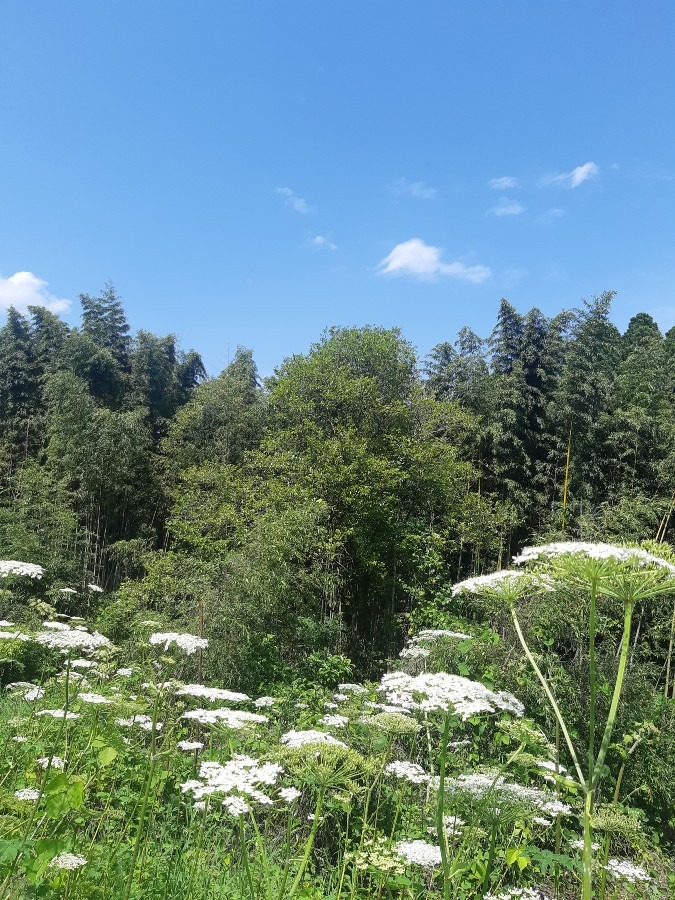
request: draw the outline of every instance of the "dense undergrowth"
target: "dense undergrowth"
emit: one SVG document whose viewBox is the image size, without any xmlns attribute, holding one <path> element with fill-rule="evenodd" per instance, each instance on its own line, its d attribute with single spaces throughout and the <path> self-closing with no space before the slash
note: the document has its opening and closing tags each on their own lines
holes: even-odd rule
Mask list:
<svg viewBox="0 0 675 900">
<path fill-rule="evenodd" d="M 100 623 L 110 601 L 92 585 L 86 595 L 56 587 L 51 604 L 31 597 L 30 578 L 43 576 L 39 566 L 5 562 L 5 608 L 17 614 L 2 623 L 3 671 L 9 683 L 1 704 L 0 883 L 2 897 L 107 898 L 400 898 L 609 898 L 670 896 L 675 883 L 670 844 L 657 794 L 669 788 L 656 782 L 630 787 L 644 749 L 662 737 L 664 712 L 674 703 L 668 696 L 636 719 L 631 684 L 643 676 L 635 661 L 640 636 L 630 621 L 672 594 L 674 567 L 665 554 L 576 543 L 524 555 L 522 568 L 463 581 L 423 613 L 436 627 L 416 626 L 397 664 L 376 682 L 349 683 L 349 660 L 333 657 L 334 667 L 256 697 L 242 693 L 235 684 L 206 687 L 201 682 L 208 655 L 226 649 L 203 638 L 140 614 L 130 625 L 134 638 L 119 646 L 72 611 L 97 604 Z M 576 623 L 583 638 L 566 637 L 587 665 L 557 657 L 573 671 L 566 683 L 539 648 L 545 609 L 560 611 L 560 622 Z M 500 632 L 502 614 L 512 619 L 511 643 Z"/>
</svg>

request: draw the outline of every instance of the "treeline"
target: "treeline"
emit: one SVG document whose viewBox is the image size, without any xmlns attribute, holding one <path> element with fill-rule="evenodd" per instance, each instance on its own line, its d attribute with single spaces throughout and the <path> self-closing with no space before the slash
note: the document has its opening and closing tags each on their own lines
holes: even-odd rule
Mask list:
<svg viewBox="0 0 675 900">
<path fill-rule="evenodd" d="M 254 685 L 282 679 L 308 659 L 315 668 L 339 664 L 337 650 L 372 672 L 398 646 L 405 615 L 433 601 L 449 579 L 506 563 L 511 552 L 535 535 L 638 539 L 666 536 L 673 493 L 675 415 L 674 382 L 675 328 L 663 336 L 649 315 L 635 315 L 623 336 L 609 320 L 611 293 L 549 320 L 537 308 L 522 316 L 504 299 L 492 335 L 486 340 L 463 328 L 454 344 L 441 342 L 423 362 L 396 328 L 329 329 L 307 353 L 289 358 L 261 385 L 251 351 L 240 349 L 220 376 L 207 380 L 199 354 L 180 350 L 174 335 L 130 334 L 122 303 L 111 285 L 98 297 L 82 296 L 82 325 L 73 329 L 41 307 L 24 316 L 12 309 L 0 334 L 0 557 L 39 562 L 50 571 L 46 591 L 93 582 L 115 592 L 118 603 L 104 611 L 109 631 L 129 629 L 140 609 L 193 625 L 202 613 L 210 636 L 229 651 L 212 657 L 213 676 Z"/>
</svg>

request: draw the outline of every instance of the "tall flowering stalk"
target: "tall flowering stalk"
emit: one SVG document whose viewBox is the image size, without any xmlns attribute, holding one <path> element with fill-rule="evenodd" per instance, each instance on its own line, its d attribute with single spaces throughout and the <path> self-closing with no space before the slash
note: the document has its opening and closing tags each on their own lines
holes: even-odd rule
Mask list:
<svg viewBox="0 0 675 900">
<path fill-rule="evenodd" d="M 583 826 L 584 826 L 582 900 L 591 900 L 593 892 L 592 869 L 592 815 L 617 716 L 628 664 L 633 612 L 637 604 L 664 593 L 675 593 L 675 566 L 644 550 L 618 547 L 601 543 L 566 542 L 527 548 L 514 560 L 514 564 L 543 563 L 546 571 L 509 570 L 467 580 L 453 587 L 453 595 L 465 591 L 477 593 L 487 592 L 508 604 L 516 633 L 526 656 L 544 691 L 568 750 L 584 797 Z M 529 647 L 520 625 L 516 608 L 518 600 L 534 592 L 555 589 L 557 585 L 587 590 L 589 598 L 588 641 L 589 675 L 589 715 L 587 764 L 584 768 L 554 694 Z M 618 664 L 609 710 L 599 747 L 596 754 L 596 726 L 598 678 L 595 644 L 598 599 L 603 596 L 618 600 L 623 603 L 624 617 Z"/>
</svg>

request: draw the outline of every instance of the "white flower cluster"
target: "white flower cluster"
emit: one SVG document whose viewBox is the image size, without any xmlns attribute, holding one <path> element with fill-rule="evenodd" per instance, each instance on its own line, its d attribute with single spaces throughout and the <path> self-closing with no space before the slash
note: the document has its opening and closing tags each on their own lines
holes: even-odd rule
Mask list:
<svg viewBox="0 0 675 900">
<path fill-rule="evenodd" d="M 71 668 L 81 668 L 88 669 L 94 667 L 95 663 L 89 660 L 83 659 L 76 659 L 72 660 L 70 664 Z"/>
<path fill-rule="evenodd" d="M 446 791 L 452 792 L 462 792 L 468 794 L 475 799 L 481 800 L 488 795 L 492 796 L 494 804 L 500 804 L 508 801 L 517 805 L 530 807 L 550 815 L 569 815 L 572 811 L 571 807 L 545 792 L 536 788 L 528 787 L 507 780 L 504 776 L 494 772 L 480 772 L 464 773 L 454 778 L 446 779 L 445 784 Z"/>
<path fill-rule="evenodd" d="M 445 673 L 428 673 L 412 676 L 403 672 L 386 673 L 382 678 L 377 690 L 385 694 L 387 700 L 401 711 L 416 709 L 424 711 L 447 711 L 451 708 L 465 720 L 471 715 L 483 712 L 494 712 L 499 709 L 510 712 L 522 718 L 525 708 L 513 695 L 505 691 L 497 692 L 491 691 L 481 683 L 473 681 L 462 676 Z"/>
<path fill-rule="evenodd" d="M 13 627 L 14 623 L 10 621 L 6 620 L 2 619 L 4 620 L 0 620 L 0 628 L 2 628 Z"/>
<path fill-rule="evenodd" d="M 332 715 L 326 715 L 321 718 L 320 721 L 324 726 L 330 727 L 343 728 L 348 726 L 349 722 L 349 718 L 338 714 L 334 714 Z"/>
<path fill-rule="evenodd" d="M 423 840 L 415 840 L 413 841 L 401 841 L 394 845 L 395 852 L 409 863 L 429 868 L 441 865 L 441 852 L 440 847 L 430 844 Z"/>
<path fill-rule="evenodd" d="M 398 778 L 404 779 L 414 784 L 421 784 L 429 781 L 430 777 L 419 764 L 408 761 L 393 761 L 386 766 L 385 772 L 393 775 Z"/>
<path fill-rule="evenodd" d="M 137 714 L 128 719 L 120 718 L 115 719 L 115 723 L 121 727 L 132 727 L 136 726 L 146 731 L 152 731 L 152 718 L 145 714 Z M 162 723 L 156 722 L 155 727 L 156 731 L 160 731 L 164 725 Z"/>
<path fill-rule="evenodd" d="M 338 690 L 343 693 L 352 693 L 357 695 L 367 693 L 367 689 L 363 685 L 350 683 L 342 683 L 338 685 Z"/>
<path fill-rule="evenodd" d="M 648 882 L 652 880 L 650 876 L 645 869 L 634 864 L 630 860 L 609 859 L 605 868 L 610 875 L 617 879 L 622 879 L 632 883 L 639 882 Z"/>
<path fill-rule="evenodd" d="M 549 895 L 536 888 L 524 887 L 526 888 L 509 888 L 497 894 L 490 893 L 486 894 L 484 900 L 516 900 L 517 897 L 520 900 L 549 900 Z"/>
<path fill-rule="evenodd" d="M 77 697 L 82 702 L 100 705 L 111 704 L 113 701 L 98 693 L 92 692 L 87 693 L 79 693 Z"/>
<path fill-rule="evenodd" d="M 263 696 L 256 699 L 253 705 L 258 708 L 265 708 L 273 706 L 276 702 L 276 698 L 272 696 Z"/>
<path fill-rule="evenodd" d="M 279 790 L 279 795 L 285 802 L 289 803 L 293 802 L 301 796 L 301 791 L 293 787 L 288 788 L 283 788 Z"/>
<path fill-rule="evenodd" d="M 204 649 L 208 647 L 208 640 L 190 634 L 172 633 L 152 633 L 149 638 L 150 645 L 163 645 L 165 653 L 171 644 L 174 644 L 187 655 L 193 655 L 199 648 Z"/>
<path fill-rule="evenodd" d="M 473 593 L 480 593 L 484 591 L 495 591 L 499 592 L 511 590 L 521 578 L 527 577 L 525 572 L 505 569 L 488 574 L 469 578 L 454 585 L 452 589 L 452 597 L 462 592 Z"/>
<path fill-rule="evenodd" d="M 5 578 L 9 576 L 22 576 L 37 579 L 41 579 L 44 573 L 44 569 L 40 565 L 13 560 L 0 560 L 0 578 Z"/>
<path fill-rule="evenodd" d="M 66 631 L 70 630 L 70 626 L 64 623 L 56 621 L 46 621 L 42 623 L 44 628 L 60 631 Z"/>
<path fill-rule="evenodd" d="M 92 592 L 97 593 L 101 593 L 103 592 L 103 588 L 93 583 L 89 583 L 87 586 Z"/>
<path fill-rule="evenodd" d="M 87 859 L 80 855 L 64 852 L 53 858 L 50 863 L 51 866 L 64 870 L 75 870 L 87 864 Z"/>
<path fill-rule="evenodd" d="M 28 682 L 17 682 L 7 684 L 6 689 L 10 690 L 22 691 L 21 695 L 23 699 L 29 702 L 42 698 L 45 694 L 45 690 L 38 686 Z"/>
<path fill-rule="evenodd" d="M 191 696 L 206 699 L 210 701 L 239 702 L 245 702 L 251 700 L 248 695 L 231 691 L 225 689 L 209 687 L 197 684 L 189 684 L 183 686 L 177 691 L 177 695 L 182 696 Z"/>
<path fill-rule="evenodd" d="M 411 643 L 416 644 L 422 642 L 434 642 L 444 638 L 462 640 L 468 640 L 472 639 L 470 635 L 445 629 L 423 629 L 411 638 Z"/>
<path fill-rule="evenodd" d="M 193 779 L 181 784 L 182 793 L 190 792 L 196 800 L 215 794 L 231 794 L 238 798 L 242 795 L 265 805 L 271 805 L 274 801 L 266 794 L 260 790 L 260 786 L 274 786 L 283 769 L 278 763 L 262 763 L 246 755 L 236 755 L 233 759 L 223 764 L 212 761 L 200 763 L 199 779 Z M 246 804 L 236 812 L 229 808 L 229 802 L 227 810 L 237 815 L 247 811 Z"/>
<path fill-rule="evenodd" d="M 50 767 L 53 769 L 63 770 L 66 765 L 66 761 L 58 756 L 53 756 L 51 757 L 43 757 L 37 759 L 37 763 L 45 770 Z"/>
<path fill-rule="evenodd" d="M 85 651 L 91 652 L 101 647 L 108 647 L 112 646 L 110 641 L 98 632 L 89 633 L 85 631 L 74 630 L 66 631 L 48 631 L 38 634 L 34 640 L 52 649 L 56 649 L 66 653 L 75 648 Z"/>
<path fill-rule="evenodd" d="M 182 740 L 177 743 L 177 748 L 183 751 L 198 751 L 203 749 L 204 745 L 201 741 L 194 741 Z"/>
<path fill-rule="evenodd" d="M 525 547 L 521 554 L 513 558 L 513 564 L 520 565 L 537 560 L 541 557 L 553 558 L 565 555 L 572 555 L 583 556 L 599 560 L 614 559 L 620 562 L 636 561 L 643 566 L 649 565 L 665 569 L 675 575 L 675 565 L 644 550 L 635 548 L 620 547 L 606 543 L 576 542 L 556 542 L 533 547 Z"/>
<path fill-rule="evenodd" d="M 268 721 L 267 717 L 259 714 L 242 711 L 232 710 L 225 708 L 220 708 L 213 710 L 198 709 L 184 713 L 180 718 L 196 721 L 204 725 L 219 725 L 233 729 L 242 729 L 254 724 L 259 724 Z"/>
<path fill-rule="evenodd" d="M 40 791 L 36 789 L 32 788 L 24 788 L 14 792 L 14 796 L 19 800 L 24 801 L 36 801 L 40 796 Z"/>
<path fill-rule="evenodd" d="M 56 719 L 76 720 L 80 718 L 80 714 L 68 711 L 62 709 L 58 710 L 54 709 L 45 709 L 47 710 L 42 710 L 36 713 L 36 716 L 49 716 Z"/>
<path fill-rule="evenodd" d="M 6 632 L 0 631 L 0 640 L 17 640 L 27 642 L 33 639 L 29 636 L 20 632 Z"/>
<path fill-rule="evenodd" d="M 430 649 L 416 646 L 410 646 L 405 648 L 399 653 L 400 658 L 406 659 L 423 658 L 427 658 L 430 654 Z"/>
<path fill-rule="evenodd" d="M 76 590 L 69 587 L 65 587 L 65 588 L 58 589 L 60 593 L 69 594 L 76 594 L 77 592 Z"/>
<path fill-rule="evenodd" d="M 297 731 L 292 730 L 282 736 L 280 742 L 291 749 L 300 748 L 306 746 L 325 744 L 342 747 L 346 749 L 346 745 L 327 733 L 313 730 Z"/>
<path fill-rule="evenodd" d="M 583 851 L 584 847 L 584 839 L 576 839 L 570 841 L 570 847 L 578 850 Z M 592 852 L 597 852 L 600 848 L 600 842 L 592 842 L 591 846 Z"/>
</svg>

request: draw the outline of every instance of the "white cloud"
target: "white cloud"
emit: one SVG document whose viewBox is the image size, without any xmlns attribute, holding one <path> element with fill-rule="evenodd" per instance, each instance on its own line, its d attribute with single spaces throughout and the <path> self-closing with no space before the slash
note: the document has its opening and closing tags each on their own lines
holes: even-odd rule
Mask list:
<svg viewBox="0 0 675 900">
<path fill-rule="evenodd" d="M 489 213 L 497 217 L 521 215 L 525 211 L 525 207 L 517 201 L 506 198 L 501 198 L 497 205 L 488 210 Z"/>
<path fill-rule="evenodd" d="M 292 208 L 296 212 L 303 214 L 307 214 L 313 212 L 313 208 L 302 198 L 298 196 L 288 187 L 278 187 L 276 190 L 277 195 L 283 197 L 286 204 Z"/>
<path fill-rule="evenodd" d="M 389 187 L 397 196 L 408 196 L 417 199 L 433 199 L 438 193 L 437 189 L 427 185 L 423 182 L 418 181 L 414 182 L 410 182 L 405 178 L 399 178 Z"/>
<path fill-rule="evenodd" d="M 573 169 L 572 172 L 546 176 L 542 180 L 542 185 L 557 184 L 573 189 L 578 187 L 586 181 L 597 176 L 600 170 L 598 165 L 591 161 L 586 163 Z"/>
<path fill-rule="evenodd" d="M 333 251 L 337 250 L 337 246 L 327 238 L 321 235 L 309 237 L 308 242 L 312 247 L 319 249 L 327 249 Z"/>
<path fill-rule="evenodd" d="M 440 276 L 454 277 L 476 284 L 481 283 L 491 276 L 491 270 L 484 266 L 468 266 L 461 262 L 445 263 L 441 260 L 442 249 L 427 244 L 419 238 L 414 238 L 395 246 L 391 253 L 378 264 L 379 274 L 396 276 L 409 275 L 425 280 L 433 281 Z"/>
<path fill-rule="evenodd" d="M 70 300 L 57 298 L 47 290 L 47 282 L 30 272 L 23 271 L 16 273 L 8 278 L 0 278 L 0 309 L 7 309 L 12 306 L 21 312 L 25 312 L 29 306 L 38 306 L 45 307 L 55 313 L 67 311 L 71 304 Z"/>
<path fill-rule="evenodd" d="M 510 176 L 505 176 L 501 177 L 490 179 L 489 186 L 492 188 L 498 190 L 503 190 L 512 189 L 520 187 L 520 183 L 517 178 Z"/>
</svg>

